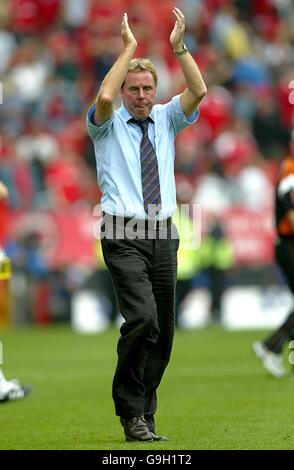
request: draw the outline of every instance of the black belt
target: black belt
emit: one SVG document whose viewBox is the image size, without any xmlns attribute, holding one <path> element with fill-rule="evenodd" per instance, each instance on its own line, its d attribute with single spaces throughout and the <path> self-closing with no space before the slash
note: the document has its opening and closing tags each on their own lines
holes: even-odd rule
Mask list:
<svg viewBox="0 0 294 470">
<path fill-rule="evenodd" d="M 107 213 L 103 213 L 103 221 L 107 223 L 111 223 L 114 225 L 118 225 L 126 227 L 129 224 L 138 229 L 142 228 L 145 230 L 158 230 L 169 227 L 171 225 L 172 219 L 171 217 L 164 219 L 141 219 L 129 218 L 113 215 Z"/>
</svg>

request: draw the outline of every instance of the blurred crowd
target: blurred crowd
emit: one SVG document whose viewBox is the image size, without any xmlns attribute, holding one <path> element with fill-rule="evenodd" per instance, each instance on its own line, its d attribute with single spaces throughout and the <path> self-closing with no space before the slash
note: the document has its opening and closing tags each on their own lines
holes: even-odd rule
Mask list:
<svg viewBox="0 0 294 470">
<path fill-rule="evenodd" d="M 1 125 L 0 177 L 10 188 L 10 208 L 67 209 L 73 205 L 93 204 L 99 200 L 92 146 L 85 132 L 85 114 L 95 95 L 101 81 L 121 49 L 120 26 L 122 14 L 126 10 L 139 45 L 136 55 L 150 57 L 155 63 L 159 72 L 158 102 L 164 102 L 183 88 L 183 79 L 169 43 L 169 36 L 173 23 L 172 8 L 174 1 L 94 0 L 2 0 L 0 6 L 0 73 L 3 90 L 0 121 Z M 186 15 L 186 45 L 198 62 L 210 92 L 202 105 L 199 124 L 183 133 L 177 143 L 176 173 L 179 181 L 190 182 L 189 198 L 201 203 L 210 210 L 219 211 L 233 203 L 243 203 L 262 210 L 262 205 L 270 202 L 269 194 L 277 163 L 287 151 L 289 132 L 293 125 L 293 101 L 291 97 L 294 75 L 294 10 L 292 0 L 179 0 L 178 5 Z"/>
<path fill-rule="evenodd" d="M 169 42 L 169 37 L 174 21 L 172 13 L 174 1 L 168 0 L 82 0 L 0 0 L 0 76 L 3 99 L 0 116 L 1 135 L 0 156 L 0 179 L 8 186 L 10 193 L 9 206 L 11 211 L 26 210 L 75 211 L 86 207 L 93 208 L 99 201 L 93 148 L 85 129 L 85 115 L 95 96 L 101 82 L 121 49 L 120 25 L 123 12 L 128 11 L 129 21 L 138 43 L 137 56 L 149 57 L 156 65 L 159 75 L 158 102 L 164 102 L 182 90 L 184 85 L 180 69 Z M 178 137 L 176 144 L 176 175 L 179 197 L 182 202 L 200 203 L 215 223 L 229 207 L 238 205 L 262 212 L 273 207 L 273 187 L 279 162 L 288 153 L 289 135 L 294 123 L 294 8 L 292 0 L 178 0 L 177 5 L 184 13 L 186 18 L 185 43 L 200 67 L 208 88 L 208 93 L 201 107 L 201 115 L 197 126 L 191 126 Z"/>
</svg>

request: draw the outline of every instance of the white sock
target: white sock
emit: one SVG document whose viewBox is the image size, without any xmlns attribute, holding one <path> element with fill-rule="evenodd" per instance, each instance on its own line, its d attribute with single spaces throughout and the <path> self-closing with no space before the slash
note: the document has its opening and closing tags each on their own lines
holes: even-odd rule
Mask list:
<svg viewBox="0 0 294 470">
<path fill-rule="evenodd" d="M 17 388 L 19 388 L 19 386 L 16 381 L 12 380 L 6 380 L 6 379 L 1 369 L 0 370 L 0 396 L 4 394 L 5 395 L 6 393 L 16 389 Z"/>
<path fill-rule="evenodd" d="M 1 369 L 0 370 L 0 382 L 3 380 L 7 381 L 6 380 L 3 373 Z"/>
<path fill-rule="evenodd" d="M 1 369 L 0 370 L 0 395 L 7 392 L 7 388 L 8 384 L 7 380 L 6 380 L 4 375 Z"/>
</svg>

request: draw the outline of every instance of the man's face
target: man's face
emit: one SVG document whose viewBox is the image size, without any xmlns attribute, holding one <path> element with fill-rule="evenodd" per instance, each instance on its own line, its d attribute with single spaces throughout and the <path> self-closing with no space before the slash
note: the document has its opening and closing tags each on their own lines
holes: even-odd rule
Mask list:
<svg viewBox="0 0 294 470">
<path fill-rule="evenodd" d="M 123 103 L 125 107 L 134 118 L 142 120 L 148 117 L 152 109 L 156 93 L 156 89 L 153 75 L 148 71 L 142 71 L 140 72 L 128 72 L 121 92 Z"/>
</svg>

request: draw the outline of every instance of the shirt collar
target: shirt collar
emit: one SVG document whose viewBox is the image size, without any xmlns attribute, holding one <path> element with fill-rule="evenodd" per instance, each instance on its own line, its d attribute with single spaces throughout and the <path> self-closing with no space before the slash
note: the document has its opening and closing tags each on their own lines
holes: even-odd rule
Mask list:
<svg viewBox="0 0 294 470">
<path fill-rule="evenodd" d="M 123 104 L 122 104 L 118 111 L 120 111 L 119 112 L 123 119 L 126 123 L 131 119 L 134 119 L 132 115 L 130 115 L 130 114 L 124 106 Z M 154 124 L 154 109 L 152 108 L 151 112 L 149 116 L 149 117 L 153 122 Z"/>
</svg>

